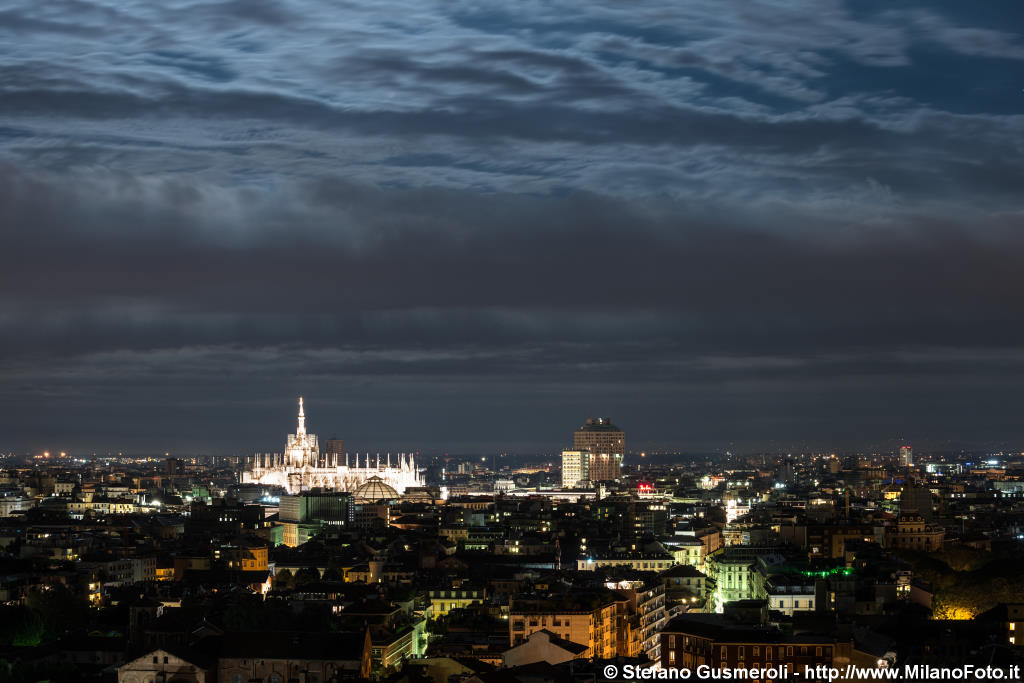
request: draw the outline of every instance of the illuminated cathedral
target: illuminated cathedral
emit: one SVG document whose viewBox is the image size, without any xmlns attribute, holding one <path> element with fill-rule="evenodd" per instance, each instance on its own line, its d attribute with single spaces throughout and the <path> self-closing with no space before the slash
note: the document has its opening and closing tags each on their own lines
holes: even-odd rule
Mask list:
<svg viewBox="0 0 1024 683">
<path fill-rule="evenodd" d="M 351 462 L 348 454 L 332 453 L 320 453 L 317 436 L 306 432 L 303 400 L 300 396 L 297 433 L 288 435 L 284 453 L 259 453 L 254 455 L 242 475 L 242 482 L 284 487 L 291 494 L 315 488 L 353 492 L 373 476 L 378 478 L 401 494 L 408 488 L 422 485 L 413 454 L 398 454 L 396 464 L 392 465 L 390 453 L 383 460 L 379 453 L 373 458 L 368 454 L 354 456 Z"/>
</svg>

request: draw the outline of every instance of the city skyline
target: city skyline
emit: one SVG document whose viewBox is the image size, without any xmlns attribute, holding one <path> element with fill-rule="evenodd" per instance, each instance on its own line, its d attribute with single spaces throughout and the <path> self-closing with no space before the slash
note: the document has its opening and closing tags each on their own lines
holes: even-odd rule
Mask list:
<svg viewBox="0 0 1024 683">
<path fill-rule="evenodd" d="M 818 438 L 796 439 L 765 439 L 673 440 L 658 433 L 659 425 L 652 422 L 650 413 L 639 413 L 634 416 L 638 423 L 652 429 L 654 433 L 639 433 L 625 452 L 629 454 L 651 451 L 664 454 L 674 452 L 686 455 L 837 452 L 847 454 L 897 454 L 910 440 L 924 452 L 952 453 L 959 452 L 1015 452 L 1024 448 L 1024 439 L 939 439 L 926 436 L 908 440 L 904 434 L 884 435 L 868 438 L 862 433 L 856 438 L 831 438 L 818 428 Z M 574 431 L 580 426 L 569 417 L 549 412 L 537 419 L 528 435 L 523 433 L 522 425 L 508 425 L 505 414 L 490 415 L 488 424 L 504 431 L 505 438 L 484 445 L 455 438 L 445 442 L 417 443 L 415 435 L 402 431 L 400 422 L 396 430 L 382 424 L 379 432 L 368 432 L 354 419 L 352 429 L 345 429 L 345 415 L 323 415 L 320 411 L 335 403 L 328 399 L 315 400 L 325 438 L 344 440 L 349 453 L 421 452 L 433 456 L 445 454 L 465 456 L 506 452 L 522 456 L 558 456 L 560 451 L 574 446 Z M 188 442 L 155 439 L 144 436 L 116 439 L 101 435 L 84 439 L 46 437 L 46 429 L 20 445 L 0 444 L 0 452 L 28 455 L 48 451 L 65 451 L 76 455 L 124 453 L 128 455 L 243 455 L 274 450 L 281 431 L 289 421 L 281 415 L 283 405 L 292 401 L 291 396 L 281 400 L 267 401 L 253 417 L 239 417 L 247 427 L 244 435 L 225 434 L 220 438 L 206 438 Z M 248 435 L 255 431 L 278 434 L 262 440 Z M 366 415 L 365 406 L 353 406 L 355 413 Z M 585 415 L 576 421 L 581 424 L 592 418 Z M 405 439 L 394 437 L 396 433 L 406 433 Z M 548 435 L 546 440 L 536 435 Z"/>
<path fill-rule="evenodd" d="M 851 0 L 534 0 L 502 5 L 464 0 L 9 0 L 0 6 L 0 546 L 0 683 L 620 683 L 633 680 L 1019 680 L 1024 662 L 1024 268 L 1024 3 Z"/>
<path fill-rule="evenodd" d="M 327 2 L 120 3 L 16 1 L 0 17 L 8 46 L 0 65 L 0 448 L 240 453 L 274 446 L 291 397 L 304 394 L 318 405 L 321 423 L 360 450 L 559 451 L 576 421 L 610 414 L 636 436 L 634 443 L 693 451 L 887 448 L 903 439 L 926 448 L 1011 448 L 1024 442 L 1018 398 L 1024 390 L 1024 291 L 1021 188 L 1024 184 L 1024 40 L 1010 27 L 1024 23 L 1020 4 L 797 2 L 526 5 L 519 12 L 459 2 L 396 2 L 339 8 Z"/>
</svg>

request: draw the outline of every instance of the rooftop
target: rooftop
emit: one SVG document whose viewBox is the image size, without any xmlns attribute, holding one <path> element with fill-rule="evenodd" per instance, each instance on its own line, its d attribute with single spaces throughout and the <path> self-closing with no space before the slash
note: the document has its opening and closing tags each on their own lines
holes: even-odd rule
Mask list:
<svg viewBox="0 0 1024 683">
<path fill-rule="evenodd" d="M 588 418 L 586 424 L 580 427 L 578 431 L 593 432 L 621 432 L 622 430 L 611 422 L 611 418 L 605 417 L 601 418 Z"/>
</svg>

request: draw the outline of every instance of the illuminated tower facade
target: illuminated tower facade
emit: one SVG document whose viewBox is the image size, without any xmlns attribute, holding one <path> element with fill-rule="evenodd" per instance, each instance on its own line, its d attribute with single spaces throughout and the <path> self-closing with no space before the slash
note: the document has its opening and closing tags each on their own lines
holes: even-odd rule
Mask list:
<svg viewBox="0 0 1024 683">
<path fill-rule="evenodd" d="M 296 433 L 288 435 L 286 445 L 286 456 L 288 464 L 292 467 L 299 468 L 317 465 L 318 451 L 317 436 L 313 434 L 307 434 L 306 430 L 303 398 L 299 397 L 298 423 Z"/>
<path fill-rule="evenodd" d="M 589 477 L 591 481 L 604 481 L 618 479 L 621 475 L 621 467 L 625 450 L 625 432 L 613 424 L 609 417 L 588 418 L 585 424 L 574 432 L 574 451 L 585 451 L 590 454 Z"/>
<path fill-rule="evenodd" d="M 562 455 L 562 488 L 584 488 L 589 486 L 590 480 L 590 461 L 591 455 L 588 451 L 572 450 L 563 450 Z"/>
</svg>

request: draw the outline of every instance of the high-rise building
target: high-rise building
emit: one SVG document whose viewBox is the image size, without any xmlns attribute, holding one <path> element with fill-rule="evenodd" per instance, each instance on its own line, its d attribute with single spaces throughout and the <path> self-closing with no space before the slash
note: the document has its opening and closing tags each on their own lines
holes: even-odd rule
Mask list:
<svg viewBox="0 0 1024 683">
<path fill-rule="evenodd" d="M 588 418 L 585 425 L 574 432 L 574 450 L 585 450 L 595 453 L 625 453 L 625 432 L 613 424 L 610 418 L 604 417 L 602 418 Z"/>
<path fill-rule="evenodd" d="M 591 456 L 589 466 L 589 477 L 591 481 L 605 481 L 618 479 L 621 473 L 621 467 L 625 450 L 625 432 L 611 422 L 611 418 L 588 418 L 585 425 L 574 432 L 574 451 L 587 451 Z"/>
<path fill-rule="evenodd" d="M 902 445 L 899 450 L 899 461 L 901 466 L 908 467 L 913 465 L 913 451 L 911 445 Z"/>
<path fill-rule="evenodd" d="M 586 451 L 574 450 L 563 450 L 562 455 L 562 488 L 588 487 L 590 482 L 590 453 Z"/>
<path fill-rule="evenodd" d="M 591 453 L 589 467 L 591 482 L 608 481 L 617 480 L 621 475 L 621 469 L 623 458 L 622 453 Z"/>
</svg>

